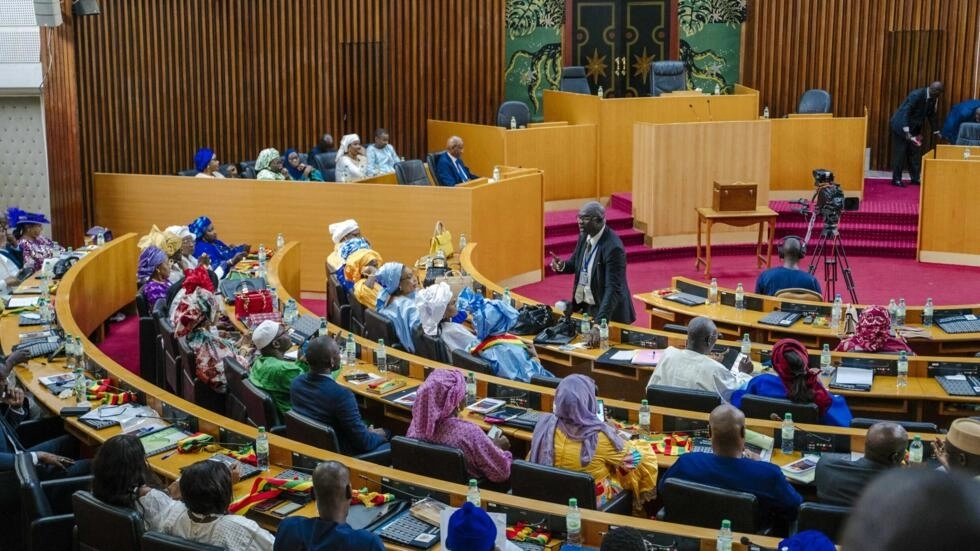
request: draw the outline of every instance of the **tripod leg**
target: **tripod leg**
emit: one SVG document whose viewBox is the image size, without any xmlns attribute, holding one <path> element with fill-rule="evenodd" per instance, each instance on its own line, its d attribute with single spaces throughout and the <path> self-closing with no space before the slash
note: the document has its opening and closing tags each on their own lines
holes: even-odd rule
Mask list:
<svg viewBox="0 0 980 551">
<path fill-rule="evenodd" d="M 853 303 L 857 303 L 858 301 L 853 276 L 845 250 L 838 234 L 836 240 L 838 243 L 835 248 L 839 261 L 841 265 L 844 282 Z"/>
<path fill-rule="evenodd" d="M 808 272 L 811 276 L 814 275 L 817 267 L 818 261 L 822 254 L 826 245 L 826 238 L 822 235 L 818 240 L 817 244 L 813 251 L 811 258 L 811 261 L 808 267 Z"/>
</svg>

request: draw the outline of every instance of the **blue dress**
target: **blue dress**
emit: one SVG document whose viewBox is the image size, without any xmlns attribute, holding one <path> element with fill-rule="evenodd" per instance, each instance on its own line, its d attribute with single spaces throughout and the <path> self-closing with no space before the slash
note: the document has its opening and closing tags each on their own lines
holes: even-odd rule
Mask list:
<svg viewBox="0 0 980 551">
<path fill-rule="evenodd" d="M 733 393 L 731 400 L 732 405 L 740 408 L 742 396 L 748 394 L 781 399 L 788 399 L 784 385 L 778 376 L 773 374 L 762 374 L 752 378 L 744 390 L 740 390 Z M 831 394 L 832 404 L 820 419 L 822 425 L 849 427 L 853 416 L 843 396 Z"/>
<path fill-rule="evenodd" d="M 240 245 L 236 247 L 230 247 L 220 240 L 209 242 L 200 239 L 195 242 L 194 258 L 199 258 L 203 254 L 207 254 L 216 273 L 223 275 L 227 275 L 232 267 L 230 263 L 233 258 L 240 253 L 247 253 L 247 245 Z"/>
<path fill-rule="evenodd" d="M 415 352 L 412 337 L 412 329 L 420 324 L 420 319 L 417 307 L 414 299 L 403 296 L 396 296 L 391 299 L 388 304 L 377 311 L 393 322 L 396 334 L 405 350 L 411 353 Z"/>
</svg>

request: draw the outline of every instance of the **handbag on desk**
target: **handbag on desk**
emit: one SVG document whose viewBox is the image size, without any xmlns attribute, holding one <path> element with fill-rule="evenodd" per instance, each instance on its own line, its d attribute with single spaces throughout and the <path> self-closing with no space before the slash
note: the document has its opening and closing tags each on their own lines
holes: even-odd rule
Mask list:
<svg viewBox="0 0 980 551">
<path fill-rule="evenodd" d="M 541 304 L 535 305 L 525 304 L 519 309 L 517 319 L 510 332 L 517 335 L 537 335 L 555 323 L 551 309 L 548 305 Z"/>
<path fill-rule="evenodd" d="M 541 331 L 534 339 L 534 344 L 553 345 L 562 345 L 567 344 L 575 338 L 578 332 L 578 324 L 574 319 L 567 317 L 562 317 L 556 324 Z"/>
<path fill-rule="evenodd" d="M 441 220 L 436 222 L 432 239 L 431 238 L 429 254 L 435 256 L 437 251 L 441 250 L 446 258 L 450 258 L 454 253 L 454 249 L 451 232 L 446 228 Z"/>
<path fill-rule="evenodd" d="M 263 314 L 273 312 L 273 301 L 271 291 L 267 289 L 244 292 L 235 294 L 235 315 L 240 320 L 256 314 Z"/>
<path fill-rule="evenodd" d="M 472 276 L 464 275 L 460 272 L 455 270 L 448 270 L 443 276 L 435 278 L 435 283 L 446 282 L 450 287 L 454 297 L 458 297 L 460 292 L 466 288 L 473 289 L 473 280 Z"/>
</svg>

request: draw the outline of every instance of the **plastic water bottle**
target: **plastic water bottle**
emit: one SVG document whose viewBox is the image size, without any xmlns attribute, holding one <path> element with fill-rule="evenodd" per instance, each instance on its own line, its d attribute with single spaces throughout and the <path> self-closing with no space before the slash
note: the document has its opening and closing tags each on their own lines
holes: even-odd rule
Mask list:
<svg viewBox="0 0 980 551">
<path fill-rule="evenodd" d="M 317 333 L 317 336 L 324 336 L 328 335 L 328 328 L 326 316 L 320 319 L 320 327 Z"/>
<path fill-rule="evenodd" d="M 566 515 L 566 534 L 565 543 L 577 545 L 582 544 L 581 521 L 581 515 L 576 498 L 569 498 L 569 504 L 568 511 Z M 601 86 L 600 93 L 601 95 Z"/>
<path fill-rule="evenodd" d="M 934 309 L 933 298 L 927 298 L 923 311 L 922 316 L 923 326 L 927 327 L 931 327 L 933 324 Z"/>
<path fill-rule="evenodd" d="M 607 321 L 604 317 L 600 322 L 599 329 L 600 349 L 604 351 L 610 349 L 609 334 L 609 326 Z"/>
<path fill-rule="evenodd" d="M 509 287 L 505 287 L 502 296 L 502 300 L 505 304 L 509 306 L 512 305 L 512 301 Z"/>
<path fill-rule="evenodd" d="M 742 341 L 740 350 L 741 354 L 747 357 L 751 357 L 751 349 L 752 343 L 749 333 L 744 333 Z"/>
<path fill-rule="evenodd" d="M 66 369 L 74 373 L 77 366 L 77 356 L 75 350 L 74 338 L 69 334 L 65 336 L 64 348 L 66 359 Z"/>
<path fill-rule="evenodd" d="M 828 344 L 825 343 L 822 348 L 820 358 L 820 367 L 822 375 L 828 377 L 832 374 L 831 357 L 831 352 Z"/>
<path fill-rule="evenodd" d="M 466 236 L 464 233 L 460 233 L 459 240 L 459 252 L 461 253 L 464 248 L 466 247 L 467 243 Z"/>
<path fill-rule="evenodd" d="M 731 551 L 733 544 L 733 535 L 730 520 L 725 519 L 722 522 L 716 542 L 716 551 Z"/>
<path fill-rule="evenodd" d="M 258 250 L 258 277 L 265 278 L 267 273 L 266 265 L 267 257 L 267 252 L 264 244 L 260 244 Z"/>
<path fill-rule="evenodd" d="M 599 99 L 603 99 L 604 97 L 604 91 L 602 86 L 600 85 L 597 90 L 597 95 Z"/>
<path fill-rule="evenodd" d="M 918 464 L 923 462 L 923 444 L 920 435 L 915 435 L 914 438 L 909 447 L 909 462 L 912 464 Z"/>
<path fill-rule="evenodd" d="M 794 453 L 794 443 L 795 431 L 792 414 L 787 412 L 784 417 L 781 430 L 781 450 L 784 455 L 788 455 Z"/>
<path fill-rule="evenodd" d="M 378 371 L 383 375 L 387 372 L 387 357 L 385 345 L 383 338 L 378 338 L 378 346 L 376 350 L 376 358 Z"/>
<path fill-rule="evenodd" d="M 708 294 L 708 300 L 709 304 L 717 304 L 719 301 L 719 294 L 717 278 L 712 278 L 711 281 Z"/>
<path fill-rule="evenodd" d="M 466 500 L 471 503 L 476 507 L 481 507 L 481 499 L 480 490 L 476 479 L 470 478 L 468 484 L 468 490 L 466 496 Z"/>
<path fill-rule="evenodd" d="M 890 319 L 890 324 L 893 328 L 896 324 L 897 316 L 897 305 L 894 299 L 890 299 L 887 307 Z"/>
<path fill-rule="evenodd" d="M 499 182 L 501 177 L 501 172 L 499 166 L 494 166 L 493 172 L 492 173 L 492 177 L 494 182 Z"/>
<path fill-rule="evenodd" d="M 295 323 L 298 314 L 296 301 L 291 297 L 287 302 L 282 316 L 283 322 L 287 325 L 291 325 Z"/>
<path fill-rule="evenodd" d="M 466 382 L 466 399 L 467 405 L 476 402 L 477 390 L 477 384 L 474 372 L 471 371 L 467 373 L 465 382 Z"/>
<path fill-rule="evenodd" d="M 897 306 L 896 315 L 896 326 L 904 326 L 906 322 L 907 307 L 906 302 L 904 298 L 900 298 Z"/>
<path fill-rule="evenodd" d="M 641 434 L 650 434 L 651 417 L 649 405 L 647 399 L 641 400 L 638 416 L 638 423 Z"/>
<path fill-rule="evenodd" d="M 907 352 L 903 350 L 899 354 L 899 358 L 897 362 L 897 379 L 896 384 L 897 388 L 905 388 L 908 383 L 908 363 Z"/>
<path fill-rule="evenodd" d="M 841 296 L 838 292 L 835 296 L 832 308 L 830 327 L 832 331 L 836 332 L 840 330 L 843 312 L 843 305 Z"/>
<path fill-rule="evenodd" d="M 280 312 L 280 307 L 279 298 L 277 293 L 277 289 L 274 287 L 269 287 L 269 289 L 272 299 L 273 312 Z"/>
<path fill-rule="evenodd" d="M 968 160 L 971 156 L 971 152 L 970 148 L 966 147 L 963 151 L 962 155 L 964 160 Z"/>
<path fill-rule="evenodd" d="M 285 241 L 283 233 L 282 234 L 281 232 L 277 234 L 276 241 L 276 250 L 278 251 L 285 247 Z"/>
<path fill-rule="evenodd" d="M 49 300 L 44 297 L 40 297 L 37 302 L 38 306 L 38 313 L 43 323 L 48 323 L 51 321 L 50 304 Z"/>
<path fill-rule="evenodd" d="M 591 330 L 591 323 L 588 314 L 584 314 L 580 322 L 580 333 L 583 335 L 587 335 Z"/>
<path fill-rule="evenodd" d="M 735 293 L 735 306 L 736 310 L 741 311 L 745 310 L 745 301 L 744 303 L 745 294 L 743 285 L 740 281 L 737 285 Z"/>
<path fill-rule="evenodd" d="M 510 120 L 510 129 L 517 129 L 517 124 L 516 117 L 512 116 Z"/>
<path fill-rule="evenodd" d="M 78 369 L 80 369 L 84 372 L 87 368 L 87 364 L 86 357 L 83 345 L 79 336 L 76 336 L 74 340 L 75 344 L 74 349 L 76 357 L 76 361 Z"/>
<path fill-rule="evenodd" d="M 720 85 L 716 83 L 714 89 L 714 95 L 721 95 L 721 90 Z"/>
<path fill-rule="evenodd" d="M 101 246 L 105 245 L 105 232 L 103 231 L 99 231 L 96 236 L 96 244 L 97 246 Z"/>
<path fill-rule="evenodd" d="M 349 332 L 345 344 L 345 354 L 344 354 L 347 366 L 352 367 L 356 366 L 357 362 L 356 342 L 352 332 Z"/>
<path fill-rule="evenodd" d="M 257 467 L 266 472 L 269 468 L 269 445 L 268 436 L 263 426 L 259 426 L 255 444 L 255 449 L 257 461 Z"/>
<path fill-rule="evenodd" d="M 77 405 L 83 405 L 88 403 L 87 398 L 87 388 L 84 368 L 77 362 L 74 371 L 75 379 L 73 389 Z"/>
<path fill-rule="evenodd" d="M 763 110 L 763 118 L 765 119 L 769 119 L 770 117 L 770 112 L 768 106 L 765 106 Z"/>
</svg>

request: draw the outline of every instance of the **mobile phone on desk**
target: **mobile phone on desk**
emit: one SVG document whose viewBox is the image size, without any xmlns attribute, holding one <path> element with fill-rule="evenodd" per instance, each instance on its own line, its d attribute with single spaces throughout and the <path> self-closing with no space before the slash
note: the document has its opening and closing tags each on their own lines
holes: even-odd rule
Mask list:
<svg viewBox="0 0 980 551">
<path fill-rule="evenodd" d="M 492 425 L 487 433 L 488 437 L 492 440 L 496 439 L 501 433 L 502 435 L 502 430 L 496 425 Z"/>
</svg>

